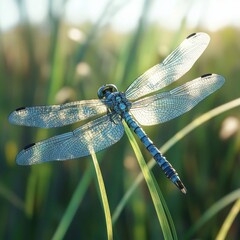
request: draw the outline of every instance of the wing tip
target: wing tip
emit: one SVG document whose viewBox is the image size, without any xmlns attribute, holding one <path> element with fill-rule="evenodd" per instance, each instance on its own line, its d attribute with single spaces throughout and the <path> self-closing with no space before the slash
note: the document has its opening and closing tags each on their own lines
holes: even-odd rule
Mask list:
<svg viewBox="0 0 240 240">
<path fill-rule="evenodd" d="M 20 107 L 14 110 L 17 112 L 23 110 L 25 110 L 27 108 L 23 106 L 24 107 Z"/>
<path fill-rule="evenodd" d="M 22 149 L 27 150 L 35 145 L 36 145 L 36 143 L 33 143 L 29 144 Z"/>
<path fill-rule="evenodd" d="M 204 38 L 205 38 L 206 43 L 208 44 L 210 41 L 210 37 L 207 33 L 203 32 L 194 32 L 196 33 L 192 33 L 185 38 L 188 39 L 199 37 Z"/>
<path fill-rule="evenodd" d="M 15 120 L 14 120 L 16 117 L 16 111 L 14 111 L 10 113 L 8 117 L 8 121 L 12 124 L 15 124 Z"/>
<path fill-rule="evenodd" d="M 220 81 L 225 82 L 225 78 L 221 75 L 213 73 L 208 73 L 204 74 L 200 77 L 202 78 L 206 78 L 211 76 L 219 79 L 219 81 L 222 80 Z"/>
<path fill-rule="evenodd" d="M 213 73 L 208 73 L 201 76 L 202 80 L 203 79 L 207 78 L 206 79 L 210 77 L 212 77 L 212 78 L 215 82 L 216 84 L 217 82 L 217 86 L 218 86 L 216 90 L 222 87 L 222 86 L 225 82 L 225 78 L 221 75 Z"/>
<path fill-rule="evenodd" d="M 25 165 L 29 165 L 24 163 L 18 158 L 16 158 L 16 161 L 17 165 L 24 166 Z"/>
<path fill-rule="evenodd" d="M 16 157 L 16 161 L 17 165 L 29 165 L 24 161 L 23 161 L 21 157 L 22 151 L 24 151 L 24 148 L 21 152 L 20 151 Z"/>
<path fill-rule="evenodd" d="M 205 73 L 207 74 L 204 74 L 200 77 L 202 78 L 209 77 L 207 76 L 212 76 L 214 74 L 210 73 Z"/>
<path fill-rule="evenodd" d="M 186 38 L 188 39 L 193 37 L 196 36 L 205 36 L 210 37 L 207 33 L 203 32 L 196 32 L 189 34 Z"/>
<path fill-rule="evenodd" d="M 193 33 L 189 35 L 185 38 L 188 39 L 196 35 L 198 33 Z"/>
<path fill-rule="evenodd" d="M 32 143 L 27 145 L 18 153 L 18 155 L 16 157 L 16 163 L 19 165 L 32 165 L 33 163 L 30 159 L 32 158 L 30 157 L 29 159 L 28 151 L 36 145 L 36 143 Z"/>
<path fill-rule="evenodd" d="M 27 161 L 22 161 L 21 159 L 17 158 L 16 161 L 17 165 L 22 166 L 26 166 L 33 165 Z"/>
<path fill-rule="evenodd" d="M 26 109 L 26 107 L 20 107 L 14 110 L 14 111 L 10 113 L 8 117 L 8 121 L 12 124 L 17 124 L 19 125 L 18 121 L 16 120 L 18 120 L 20 115 L 19 115 L 21 111 Z"/>
</svg>

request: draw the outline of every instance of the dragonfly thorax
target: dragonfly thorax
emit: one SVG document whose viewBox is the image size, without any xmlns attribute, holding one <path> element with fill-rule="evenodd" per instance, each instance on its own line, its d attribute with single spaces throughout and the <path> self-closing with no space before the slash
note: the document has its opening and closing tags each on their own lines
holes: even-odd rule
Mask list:
<svg viewBox="0 0 240 240">
<path fill-rule="evenodd" d="M 112 84 L 108 84 L 101 87 L 98 91 L 98 96 L 103 102 L 107 107 L 110 112 L 114 112 L 120 115 L 127 111 L 131 108 L 131 102 L 126 98 L 125 93 L 121 92 L 118 91 L 116 86 Z"/>
</svg>

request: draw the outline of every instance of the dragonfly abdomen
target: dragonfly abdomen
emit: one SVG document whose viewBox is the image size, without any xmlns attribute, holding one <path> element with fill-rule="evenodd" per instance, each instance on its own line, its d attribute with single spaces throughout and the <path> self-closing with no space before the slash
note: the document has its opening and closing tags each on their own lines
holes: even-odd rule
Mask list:
<svg viewBox="0 0 240 240">
<path fill-rule="evenodd" d="M 167 177 L 184 193 L 186 193 L 186 189 L 184 185 L 180 179 L 177 172 L 176 171 L 172 166 L 160 152 L 157 148 L 149 138 L 142 128 L 141 128 L 128 112 L 124 113 L 124 118 L 129 127 L 134 131 L 146 148 L 160 166 L 164 172 Z"/>
</svg>

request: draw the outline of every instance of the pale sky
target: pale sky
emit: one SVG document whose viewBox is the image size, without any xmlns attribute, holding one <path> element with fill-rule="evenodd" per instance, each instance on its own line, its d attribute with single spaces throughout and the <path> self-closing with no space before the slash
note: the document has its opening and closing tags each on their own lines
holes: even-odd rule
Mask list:
<svg viewBox="0 0 240 240">
<path fill-rule="evenodd" d="M 151 3 L 148 16 L 149 21 L 155 21 L 165 28 L 176 29 L 180 26 L 183 16 L 187 16 L 187 25 L 190 27 L 194 27 L 200 23 L 202 27 L 211 31 L 215 31 L 225 26 L 233 26 L 240 27 L 240 0 L 167 0 L 149 0 Z M 77 24 L 87 20 L 90 21 L 95 22 L 101 14 L 107 3 L 111 2 L 112 4 L 109 10 L 105 15 L 105 23 L 111 24 L 117 31 L 129 31 L 135 28 L 142 11 L 144 0 L 90 0 L 86 1 L 76 0 L 68 0 L 65 5 L 61 4 L 61 0 L 54 0 L 56 12 L 61 12 L 65 20 L 73 24 Z M 0 27 L 4 30 L 16 26 L 19 22 L 20 16 L 17 5 L 14 0 L 0 0 Z M 25 0 L 28 17 L 34 24 L 41 24 L 47 16 L 47 6 L 48 0 Z"/>
</svg>

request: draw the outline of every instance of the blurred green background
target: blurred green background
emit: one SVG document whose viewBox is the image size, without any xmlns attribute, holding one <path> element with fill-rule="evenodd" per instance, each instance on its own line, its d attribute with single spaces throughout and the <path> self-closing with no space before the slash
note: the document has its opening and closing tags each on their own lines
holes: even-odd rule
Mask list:
<svg viewBox="0 0 240 240">
<path fill-rule="evenodd" d="M 86 4 L 77 4 L 78 1 L 14 1 L 0 0 L 0 114 L 1 124 L 0 213 L 0 239 L 52 239 L 74 193 L 78 198 L 78 205 L 73 219 L 66 228 L 66 233 L 55 239 L 106 239 L 106 227 L 91 157 L 68 161 L 48 163 L 29 167 L 16 166 L 15 155 L 27 144 L 76 128 L 79 124 L 64 128 L 43 130 L 9 125 L 7 118 L 10 112 L 19 107 L 24 106 L 55 104 L 76 100 L 97 98 L 96 92 L 100 86 L 107 83 L 117 84 L 119 90 L 124 91 L 131 82 L 150 67 L 160 62 L 187 36 L 193 32 L 200 31 L 207 32 L 211 37 L 210 45 L 194 66 L 176 85 L 191 80 L 205 73 L 212 72 L 223 75 L 226 79 L 224 86 L 185 115 L 161 125 L 143 128 L 159 148 L 176 133 L 202 114 L 220 105 L 240 97 L 240 86 L 239 82 L 240 70 L 240 26 L 228 21 L 228 17 L 234 14 L 236 7 L 229 1 L 221 1 L 221 6 L 225 15 L 218 19 L 222 12 L 215 6 L 215 12 L 211 12 L 212 5 L 218 1 L 171 1 L 167 4 L 163 1 L 90 1 Z M 202 239 L 215 239 L 232 206 L 234 201 L 222 208 L 202 226 L 189 232 L 201 217 L 219 200 L 239 189 L 240 183 L 239 165 L 240 153 L 239 107 L 223 113 L 200 126 L 172 147 L 165 155 L 177 170 L 188 190 L 188 195 L 181 194 L 164 175 L 158 166 L 154 166 L 153 171 L 173 219 L 179 239 L 195 238 Z M 113 213 L 126 192 L 133 183 L 140 171 L 136 158 L 126 135 L 117 144 L 97 154 L 104 180 L 111 212 Z M 114 239 L 163 239 L 160 226 L 146 185 L 144 180 L 131 196 L 113 227 Z M 240 239 L 240 221 L 238 216 L 232 224 L 226 239 Z M 141 144 L 139 144 L 146 161 L 150 161 L 150 156 Z M 83 183 L 80 192 L 75 192 L 79 182 Z M 81 19 L 75 18 L 76 11 Z"/>
</svg>

